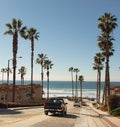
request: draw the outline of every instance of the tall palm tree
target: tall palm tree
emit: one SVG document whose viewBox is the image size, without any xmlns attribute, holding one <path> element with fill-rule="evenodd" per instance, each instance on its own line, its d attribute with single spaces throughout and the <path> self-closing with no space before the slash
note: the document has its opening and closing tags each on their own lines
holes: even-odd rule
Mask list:
<svg viewBox="0 0 120 127">
<path fill-rule="evenodd" d="M 26 73 L 26 68 L 23 66 L 22 65 L 20 69 L 18 69 L 19 72 L 17 73 L 21 75 L 21 85 L 24 85 L 24 76 Z"/>
<path fill-rule="evenodd" d="M 53 62 L 49 60 L 45 60 L 44 66 L 45 64 L 44 68 L 47 69 L 47 74 L 46 72 L 47 76 L 47 100 L 49 97 L 49 76 L 50 74 L 49 69 L 52 69 L 53 64 L 51 63 Z"/>
<path fill-rule="evenodd" d="M 7 73 L 7 84 L 9 84 L 9 73 L 12 73 L 11 67 L 10 69 L 9 67 L 6 69 Z"/>
<path fill-rule="evenodd" d="M 103 53 L 96 53 L 96 57 L 95 55 L 94 60 L 93 69 L 96 70 L 97 70 L 97 87 L 96 98 L 98 103 L 100 103 L 100 98 L 101 84 L 101 70 L 103 70 L 103 66 L 102 62 L 103 62 L 105 58 L 104 57 L 102 54 Z"/>
<path fill-rule="evenodd" d="M 6 24 L 6 27 L 9 29 L 3 34 L 7 35 L 5 34 L 12 35 L 13 39 L 13 91 L 12 100 L 14 103 L 15 99 L 15 92 L 16 78 L 16 69 L 17 61 L 16 60 L 18 48 L 18 35 L 20 34 L 21 37 L 25 38 L 25 33 L 26 29 L 25 25 L 23 28 L 22 26 L 23 24 L 21 20 L 20 19 L 16 20 L 18 19 L 13 19 L 11 24 L 9 23 Z"/>
<path fill-rule="evenodd" d="M 69 72 L 71 72 L 72 85 L 72 99 L 74 96 L 74 90 L 73 79 L 73 75 L 74 69 L 75 68 L 71 67 L 69 68 Z"/>
<path fill-rule="evenodd" d="M 4 82 L 4 73 L 8 72 L 6 70 L 6 68 L 2 68 L 1 70 L 2 74 L 2 85 Z"/>
<path fill-rule="evenodd" d="M 107 96 L 111 95 L 110 94 L 110 80 L 109 65 L 109 58 L 112 54 L 113 56 L 113 51 L 114 51 L 113 47 L 113 43 L 111 42 L 115 39 L 112 36 L 113 31 L 116 27 L 117 25 L 116 20 L 117 22 L 117 18 L 113 15 L 110 14 L 110 13 L 106 13 L 98 19 L 99 22 L 98 27 L 101 31 L 101 37 L 100 35 L 98 39 L 99 43 L 100 44 L 98 44 L 105 57 L 106 62 L 105 73 L 105 88 L 104 86 L 105 92 L 105 106 L 107 103 Z"/>
<path fill-rule="evenodd" d="M 80 93 L 81 103 L 82 101 L 82 83 L 84 80 L 84 78 L 81 74 L 78 79 L 80 83 Z"/>
<path fill-rule="evenodd" d="M 77 75 L 80 70 L 78 68 L 74 68 L 74 72 L 76 73 L 76 82 L 75 86 L 76 90 L 75 92 L 75 96 L 78 97 L 77 85 L 78 75 Z"/>
<path fill-rule="evenodd" d="M 38 58 L 36 59 L 36 63 L 41 65 L 41 81 L 42 81 L 41 86 L 42 88 L 41 87 L 42 91 L 42 95 L 43 93 L 43 81 L 44 75 L 43 71 L 44 67 L 44 63 L 47 58 L 47 55 L 42 53 L 40 54 L 38 54 Z"/>
<path fill-rule="evenodd" d="M 36 32 L 38 31 L 34 28 L 29 28 L 27 31 L 26 39 L 29 39 L 31 42 L 31 97 L 33 93 L 33 67 L 34 53 L 34 42 L 35 38 L 37 41 L 39 37 L 39 32 Z"/>
</svg>

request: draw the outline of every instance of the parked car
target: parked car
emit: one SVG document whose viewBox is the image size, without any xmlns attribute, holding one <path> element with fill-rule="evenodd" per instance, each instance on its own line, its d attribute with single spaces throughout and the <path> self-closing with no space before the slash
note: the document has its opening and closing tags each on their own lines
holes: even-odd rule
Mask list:
<svg viewBox="0 0 120 127">
<path fill-rule="evenodd" d="M 87 106 L 86 102 L 82 101 L 81 105 L 83 106 Z"/>
<path fill-rule="evenodd" d="M 67 113 L 67 108 L 66 104 L 68 103 L 65 103 L 63 98 L 51 98 L 47 100 L 44 104 L 44 112 L 47 116 L 49 112 L 54 114 L 59 113 L 63 114 L 61 115 L 66 115 Z"/>
</svg>

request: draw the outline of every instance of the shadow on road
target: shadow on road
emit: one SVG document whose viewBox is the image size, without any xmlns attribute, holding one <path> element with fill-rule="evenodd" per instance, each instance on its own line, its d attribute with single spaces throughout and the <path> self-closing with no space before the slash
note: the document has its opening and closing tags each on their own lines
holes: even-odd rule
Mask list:
<svg viewBox="0 0 120 127">
<path fill-rule="evenodd" d="M 62 114 L 51 114 L 48 116 L 54 117 L 67 118 L 75 119 L 79 116 L 72 114 L 68 114 L 63 116 Z"/>
<path fill-rule="evenodd" d="M 81 113 L 81 115 L 89 116 L 94 117 L 100 117 L 97 115 L 89 114 L 85 114 Z"/>
<path fill-rule="evenodd" d="M 10 109 L 0 109 L 0 115 L 13 114 L 21 114 L 22 112 Z"/>
</svg>

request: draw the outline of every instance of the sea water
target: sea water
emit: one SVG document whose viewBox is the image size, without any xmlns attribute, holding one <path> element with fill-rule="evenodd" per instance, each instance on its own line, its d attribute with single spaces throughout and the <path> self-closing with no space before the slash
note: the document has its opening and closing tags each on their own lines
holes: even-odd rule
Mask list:
<svg viewBox="0 0 120 127">
<path fill-rule="evenodd" d="M 72 82 L 70 81 L 50 81 L 49 84 L 49 97 L 72 97 Z M 85 97 L 96 98 L 96 84 L 98 84 L 94 81 L 84 81 L 82 84 L 82 96 Z M 47 81 L 44 81 L 43 83 L 43 87 L 44 95 L 42 96 L 46 97 L 47 95 Z M 77 82 L 77 94 L 79 98 L 80 95 L 80 84 L 81 83 Z M 110 85 L 113 86 L 120 86 L 120 82 L 111 82 Z M 101 82 L 101 98 L 103 94 L 104 85 L 104 82 Z M 76 87 L 75 89 L 76 84 L 75 80 L 73 83 L 74 87 L 74 93 L 75 95 Z M 34 84 L 41 84 L 41 81 L 34 81 Z M 25 81 L 24 84 L 26 85 L 30 84 L 30 81 Z M 18 85 L 22 82 L 20 81 L 16 81 L 16 85 L 17 83 Z M 12 81 L 9 82 L 12 83 Z"/>
<path fill-rule="evenodd" d="M 70 81 L 52 81 L 54 82 L 50 82 L 49 91 L 49 96 L 52 97 L 61 97 L 59 96 L 66 97 L 72 97 L 72 82 Z M 96 96 L 96 82 L 83 82 L 82 85 L 82 96 L 85 97 L 95 98 Z M 79 98 L 80 94 L 80 84 L 81 83 L 77 82 L 77 95 Z M 73 83 L 74 88 L 73 90 L 73 94 L 76 95 L 76 82 Z M 45 95 L 43 96 L 46 96 L 47 90 L 47 84 L 44 83 L 44 89 Z M 103 91 L 103 86 L 104 86 L 102 82 L 101 84 L 101 94 Z"/>
</svg>

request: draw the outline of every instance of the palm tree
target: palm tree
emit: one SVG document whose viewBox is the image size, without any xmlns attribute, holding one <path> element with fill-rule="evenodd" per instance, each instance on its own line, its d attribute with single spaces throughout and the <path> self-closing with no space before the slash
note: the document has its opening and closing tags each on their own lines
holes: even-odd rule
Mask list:
<svg viewBox="0 0 120 127">
<path fill-rule="evenodd" d="M 117 25 L 116 20 L 117 22 L 117 18 L 113 15 L 112 15 L 109 13 L 105 13 L 103 16 L 98 19 L 99 22 L 98 27 L 101 31 L 101 37 L 100 35 L 98 39 L 99 43 L 100 44 L 98 44 L 102 52 L 105 57 L 106 62 L 105 73 L 105 88 L 104 86 L 105 92 L 105 106 L 107 103 L 107 96 L 111 95 L 110 94 L 110 81 L 109 66 L 109 58 L 112 54 L 113 56 L 113 51 L 114 51 L 113 47 L 113 43 L 111 42 L 115 39 L 112 36 L 113 31 L 116 27 Z"/>
<path fill-rule="evenodd" d="M 75 96 L 78 97 L 77 86 L 77 81 L 78 77 L 77 79 L 78 76 L 77 75 L 80 70 L 78 68 L 74 68 L 74 72 L 76 73 L 76 82 L 75 87 L 76 89 Z"/>
<path fill-rule="evenodd" d="M 47 100 L 49 97 L 49 76 L 50 74 L 49 69 L 52 69 L 53 63 L 52 65 L 52 61 L 48 60 L 45 60 L 44 67 L 46 70 L 47 68 L 47 74 L 46 72 L 47 76 Z"/>
<path fill-rule="evenodd" d="M 97 87 L 96 98 L 98 103 L 100 103 L 100 98 L 101 84 L 101 70 L 103 70 L 103 66 L 102 62 L 103 62 L 105 58 L 104 57 L 102 54 L 103 53 L 96 53 L 96 57 L 95 55 L 94 60 L 93 69 L 96 70 L 97 70 Z"/>
<path fill-rule="evenodd" d="M 69 72 L 71 72 L 72 85 L 72 99 L 74 96 L 74 90 L 73 79 L 73 75 L 74 69 L 75 68 L 71 67 L 69 68 Z"/>
<path fill-rule="evenodd" d="M 82 101 L 82 83 L 84 80 L 84 78 L 81 74 L 78 79 L 80 83 L 80 93 L 81 103 Z"/>
<path fill-rule="evenodd" d="M 23 25 L 22 21 L 20 19 L 16 20 L 17 19 L 13 19 L 11 24 L 9 23 L 6 24 L 6 25 L 8 29 L 4 34 L 6 35 L 6 34 L 14 36 L 13 37 L 13 91 L 12 100 L 14 103 L 15 99 L 15 92 L 16 78 L 16 69 L 17 61 L 16 61 L 18 46 L 18 35 L 19 33 L 21 37 L 25 38 L 25 33 L 26 27 L 24 27 L 26 26 L 22 27 L 22 23 Z"/>
<path fill-rule="evenodd" d="M 36 63 L 41 65 L 41 81 L 42 81 L 41 85 L 42 89 L 41 87 L 42 91 L 42 95 L 43 93 L 43 84 L 44 72 L 43 74 L 44 63 L 47 58 L 46 54 L 40 53 L 42 54 L 38 54 L 38 58 L 36 59 Z"/>
<path fill-rule="evenodd" d="M 2 85 L 4 82 L 4 73 L 6 73 L 6 68 L 2 68 L 1 70 L 2 74 Z"/>
<path fill-rule="evenodd" d="M 24 85 L 24 76 L 26 73 L 26 68 L 23 66 L 22 65 L 20 69 L 18 69 L 19 72 L 17 73 L 21 75 L 21 85 Z"/>
<path fill-rule="evenodd" d="M 6 69 L 7 73 L 7 84 L 9 84 L 9 73 L 12 73 L 12 71 L 9 67 Z"/>
<path fill-rule="evenodd" d="M 31 97 L 33 93 L 33 67 L 34 53 L 34 42 L 35 38 L 37 41 L 39 37 L 39 32 L 37 32 L 37 30 L 33 28 L 29 28 L 27 31 L 26 39 L 29 39 L 31 42 Z"/>
</svg>

